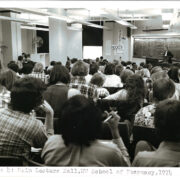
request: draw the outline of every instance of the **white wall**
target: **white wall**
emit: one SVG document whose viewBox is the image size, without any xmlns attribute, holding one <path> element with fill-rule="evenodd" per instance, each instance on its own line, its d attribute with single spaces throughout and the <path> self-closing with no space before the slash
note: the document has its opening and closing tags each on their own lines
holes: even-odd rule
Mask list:
<svg viewBox="0 0 180 180">
<path fill-rule="evenodd" d="M 103 24 L 105 25 L 104 26 L 108 27 L 112 30 L 104 30 L 103 33 L 103 57 L 111 61 L 115 59 L 118 60 L 119 60 L 121 56 L 121 59 L 125 61 L 129 61 L 131 57 L 130 52 L 131 54 L 130 47 L 131 43 L 131 39 L 127 37 L 127 29 L 126 27 L 114 22 L 107 22 Z M 118 45 L 119 43 L 123 45 L 123 50 L 121 53 L 117 53 L 116 50 L 109 49 L 112 48 L 112 45 Z M 121 30 L 121 37 L 124 37 L 124 39 L 120 39 L 119 41 L 119 34 Z"/>
<path fill-rule="evenodd" d="M 73 30 L 68 30 L 68 36 L 67 51 L 67 56 L 70 58 L 75 58 L 82 59 L 82 32 L 80 29 L 79 31 Z"/>
</svg>

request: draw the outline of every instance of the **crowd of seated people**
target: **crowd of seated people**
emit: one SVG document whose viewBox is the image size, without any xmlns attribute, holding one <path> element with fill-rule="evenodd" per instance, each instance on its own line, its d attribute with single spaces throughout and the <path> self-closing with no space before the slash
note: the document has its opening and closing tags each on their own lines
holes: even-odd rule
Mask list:
<svg viewBox="0 0 180 180">
<path fill-rule="evenodd" d="M 142 166 L 149 166 L 153 167 L 164 166 L 179 166 L 180 160 L 180 123 L 179 119 L 180 105 L 180 87 L 179 76 L 180 68 L 179 64 L 153 66 L 145 63 L 136 64 L 135 62 L 114 60 L 110 62 L 102 57 L 95 60 L 87 59 L 81 60 L 68 58 L 64 66 L 61 62 L 51 61 L 50 66 L 44 67 L 40 62 L 33 62 L 28 54 L 22 54 L 17 61 L 10 61 L 5 68 L 1 61 L 0 68 L 0 156 L 11 156 L 28 159 L 32 159 L 32 148 L 39 148 L 38 155 L 43 166 Z M 135 141 L 138 133 L 138 128 L 146 128 L 158 133 L 156 135 L 160 140 L 159 144 L 155 146 L 150 140 L 145 138 L 146 134 L 141 134 L 138 142 Z M 123 132 L 119 126 L 122 122 L 127 124 L 128 137 L 130 145 L 126 145 Z M 104 125 L 107 125 L 113 139 L 103 140 Z"/>
</svg>

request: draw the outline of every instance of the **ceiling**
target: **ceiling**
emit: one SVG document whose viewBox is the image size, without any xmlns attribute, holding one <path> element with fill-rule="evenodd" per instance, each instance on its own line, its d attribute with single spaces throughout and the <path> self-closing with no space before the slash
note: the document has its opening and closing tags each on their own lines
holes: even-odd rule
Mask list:
<svg viewBox="0 0 180 180">
<path fill-rule="evenodd" d="M 71 25 L 74 24 L 83 24 L 89 26 L 93 26 L 97 28 L 102 28 L 106 29 L 106 27 L 101 25 L 99 26 L 93 24 L 94 21 L 106 22 L 109 21 L 114 21 L 118 23 L 131 28 L 134 29 L 138 28 L 136 21 L 147 21 L 152 19 L 156 19 L 156 17 L 161 18 L 162 22 L 164 28 L 169 28 L 171 24 L 175 21 L 175 18 L 179 17 L 179 9 L 173 8 L 148 8 L 132 7 L 132 6 L 127 9 L 122 7 L 120 8 L 97 8 L 91 7 L 87 8 L 0 8 L 0 11 L 9 10 L 15 11 L 19 13 L 17 17 L 13 19 L 14 18 L 9 18 L 9 20 L 21 22 L 24 25 L 29 26 L 33 26 L 38 24 L 40 25 L 44 25 L 48 26 L 48 18 L 51 17 L 67 21 L 67 23 Z M 3 14 L 2 12 L 0 19 L 3 19 Z"/>
</svg>

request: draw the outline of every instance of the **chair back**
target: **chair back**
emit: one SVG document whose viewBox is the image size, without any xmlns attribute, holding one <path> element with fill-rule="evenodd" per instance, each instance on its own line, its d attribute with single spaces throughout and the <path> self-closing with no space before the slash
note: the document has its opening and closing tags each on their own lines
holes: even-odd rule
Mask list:
<svg viewBox="0 0 180 180">
<path fill-rule="evenodd" d="M 0 156 L 0 166 L 23 166 L 24 162 L 22 158 L 18 157 L 10 156 Z"/>
<path fill-rule="evenodd" d="M 130 147 L 130 140 L 129 129 L 127 123 L 123 122 L 119 122 L 118 127 L 120 134 L 127 149 Z M 103 123 L 103 126 L 101 136 L 100 138 L 106 140 L 112 140 L 112 136 L 109 126 L 105 123 Z"/>
<path fill-rule="evenodd" d="M 161 141 L 160 137 L 159 137 L 156 129 L 154 128 L 150 128 L 139 126 L 133 126 L 133 141 L 136 143 L 141 140 L 143 140 L 147 141 L 153 145 L 153 146 L 157 148 L 159 145 Z"/>
</svg>

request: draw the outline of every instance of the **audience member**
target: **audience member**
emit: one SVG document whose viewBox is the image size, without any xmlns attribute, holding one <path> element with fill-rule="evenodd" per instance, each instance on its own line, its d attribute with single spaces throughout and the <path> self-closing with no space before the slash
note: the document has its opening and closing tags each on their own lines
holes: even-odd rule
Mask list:
<svg viewBox="0 0 180 180">
<path fill-rule="evenodd" d="M 95 73 L 91 79 L 90 83 L 96 85 L 97 87 L 97 97 L 100 98 L 104 98 L 110 95 L 109 94 L 109 93 L 107 89 L 102 87 L 104 83 L 105 79 L 105 76 L 104 75 L 100 73 L 96 73 L 96 75 Z"/>
<path fill-rule="evenodd" d="M 175 87 L 173 83 L 170 79 L 167 79 L 163 78 L 165 79 L 160 79 L 156 80 L 153 84 L 153 103 L 140 109 L 138 113 L 136 114 L 135 118 L 134 125 L 139 126 L 147 127 L 152 128 L 154 128 L 154 113 L 156 109 L 156 106 L 162 101 L 169 98 L 173 98 L 176 99 L 175 92 Z"/>
<path fill-rule="evenodd" d="M 11 71 L 13 70 L 8 69 L 4 69 L 4 70 L 0 72 L 0 108 L 7 108 L 10 101 L 10 92 L 13 86 L 15 81 L 17 80 L 17 76 L 16 76 L 15 72 Z"/>
<path fill-rule="evenodd" d="M 106 76 L 106 78 L 103 86 L 106 87 L 121 87 L 124 85 L 122 85 L 120 77 L 115 74 L 115 65 L 111 63 L 108 63 L 105 68 L 104 73 Z"/>
<path fill-rule="evenodd" d="M 61 127 L 62 131 L 62 135 L 55 135 L 49 138 L 44 147 L 42 153 L 42 157 L 46 165 L 51 166 L 130 166 L 129 156 L 122 140 L 119 134 L 118 127 L 118 122 L 120 118 L 113 112 L 111 113 L 112 117 L 108 123 L 112 133 L 113 139 L 114 144 L 110 143 L 103 143 L 102 140 L 98 140 L 99 134 L 101 130 L 101 112 L 95 107 L 94 103 L 81 95 L 73 97 L 67 101 L 63 107 L 61 119 L 62 119 Z"/>
<path fill-rule="evenodd" d="M 88 98 L 90 98 L 96 100 L 97 100 L 97 93 L 96 86 L 91 84 L 86 84 L 86 81 L 85 76 L 87 75 L 88 71 L 88 66 L 82 61 L 77 61 L 73 66 L 71 70 L 72 77 L 71 78 L 70 82 L 69 87 L 72 88 L 78 89 L 81 93 L 83 95 Z"/>
<path fill-rule="evenodd" d="M 31 147 L 42 148 L 48 137 L 53 134 L 53 110 L 47 102 L 43 102 L 42 93 L 45 89 L 44 84 L 41 80 L 34 78 L 30 77 L 26 77 L 17 80 L 11 90 L 11 99 L 9 108 L 1 109 L 0 112 L 1 116 L 0 117 L 0 124 L 1 128 L 0 135 L 0 156 L 11 156 L 24 157 L 29 158 L 31 150 Z M 37 120 L 31 113 L 39 105 L 46 113 L 45 127 L 41 121 Z"/>
<path fill-rule="evenodd" d="M 140 141 L 137 145 L 137 152 L 139 148 L 143 151 L 138 153 L 133 162 L 133 166 L 138 167 L 174 167 L 179 166 L 180 158 L 180 120 L 179 122 L 180 113 L 179 108 L 180 110 L 180 102 L 176 100 L 166 100 L 161 102 L 157 105 L 154 115 L 154 123 L 159 135 L 163 141 L 160 144 L 157 150 L 149 152 L 148 151 L 153 148 L 151 148 L 148 142 L 144 141 Z M 143 146 L 144 150 L 143 150 L 141 146 Z"/>
<path fill-rule="evenodd" d="M 81 92 L 76 89 L 72 89 L 68 87 L 68 85 L 70 81 L 70 77 L 69 72 L 66 67 L 56 64 L 51 71 L 50 76 L 50 85 L 44 93 L 43 95 L 45 100 L 50 104 L 54 111 L 54 129 L 56 134 L 59 133 L 60 133 L 57 128 L 57 124 L 59 123 L 59 119 L 61 112 L 63 104 L 67 101 L 67 99 L 73 95 L 78 94 Z"/>
<path fill-rule="evenodd" d="M 30 74 L 28 75 L 35 78 L 38 78 L 42 80 L 45 84 L 48 84 L 49 78 L 49 76 L 44 73 L 43 64 L 39 62 L 38 62 L 34 65 L 33 72 Z"/>
</svg>

